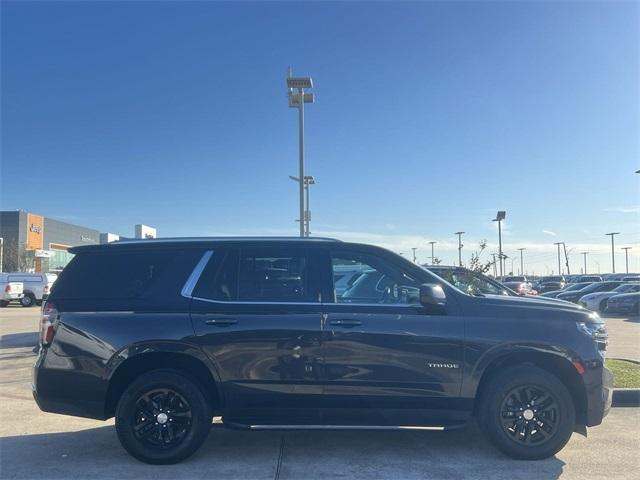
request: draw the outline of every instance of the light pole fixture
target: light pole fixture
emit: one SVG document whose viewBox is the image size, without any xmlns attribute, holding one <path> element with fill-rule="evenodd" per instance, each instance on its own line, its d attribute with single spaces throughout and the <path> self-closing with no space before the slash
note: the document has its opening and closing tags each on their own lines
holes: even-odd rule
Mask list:
<svg viewBox="0 0 640 480">
<path fill-rule="evenodd" d="M 524 275 L 524 271 L 523 256 L 523 251 L 527 249 L 525 247 L 518 248 L 519 252 L 520 250 L 520 258 L 521 268 L 520 275 Z"/>
<path fill-rule="evenodd" d="M 417 257 L 416 258 L 416 253 L 417 247 L 412 247 L 411 249 L 413 253 L 413 262 L 416 263 Z"/>
<path fill-rule="evenodd" d="M 306 237 L 310 237 L 310 223 L 311 219 L 310 202 L 310 185 L 316 185 L 315 178 L 312 176 L 304 176 L 304 189 L 306 197 L 306 201 L 303 218 L 304 220 L 304 232 Z M 295 182 L 299 182 L 299 178 L 291 175 L 288 177 Z"/>
<path fill-rule="evenodd" d="M 456 235 L 458 235 L 458 241 L 459 247 L 458 245 L 459 261 L 459 266 L 462 266 L 461 253 L 462 247 L 463 249 L 463 243 L 462 245 L 461 239 L 462 235 L 466 232 L 461 231 L 453 233 Z"/>
<path fill-rule="evenodd" d="M 581 252 L 582 256 L 583 254 L 584 264 L 584 269 L 583 273 L 586 274 L 587 274 L 587 254 L 590 252 Z"/>
<path fill-rule="evenodd" d="M 629 273 L 628 260 L 628 250 L 633 248 L 631 247 L 621 247 L 622 250 L 625 250 L 625 259 L 626 271 L 627 275 Z"/>
<path fill-rule="evenodd" d="M 305 210 L 304 180 L 305 178 L 304 171 L 304 103 L 314 103 L 314 97 L 313 93 L 305 93 L 305 89 L 310 89 L 314 86 L 311 77 L 293 77 L 292 67 L 289 67 L 287 80 L 288 98 L 288 104 L 290 108 L 297 108 L 299 111 L 299 174 L 298 179 L 302 179 L 302 181 L 298 180 L 299 184 L 299 208 L 300 230 L 300 237 L 304 237 L 306 232 L 305 229 Z M 298 93 L 293 93 L 295 88 Z"/>
<path fill-rule="evenodd" d="M 558 262 L 558 275 L 562 275 L 560 249 L 560 245 L 564 244 L 562 243 L 564 242 L 556 242 L 553 244 L 557 246 Z"/>
<path fill-rule="evenodd" d="M 431 246 L 431 263 L 433 266 L 434 262 L 434 257 L 435 259 L 434 252 L 434 245 L 438 242 L 434 241 L 430 241 L 428 242 Z"/>
<path fill-rule="evenodd" d="M 612 273 L 616 273 L 615 270 L 615 263 L 614 236 L 620 234 L 620 232 L 613 232 L 604 234 L 611 237 L 611 242 L 612 262 Z"/>
<path fill-rule="evenodd" d="M 501 230 L 501 223 L 506 217 L 506 211 L 498 211 L 495 219 L 491 220 L 497 222 L 498 222 L 499 242 L 499 250 L 498 254 L 500 265 L 500 276 L 503 277 L 503 255 L 502 251 Z"/>
</svg>

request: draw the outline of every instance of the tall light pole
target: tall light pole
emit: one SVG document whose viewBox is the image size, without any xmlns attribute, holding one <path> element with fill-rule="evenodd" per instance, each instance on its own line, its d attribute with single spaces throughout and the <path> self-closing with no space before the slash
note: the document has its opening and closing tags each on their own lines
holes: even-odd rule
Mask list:
<svg viewBox="0 0 640 480">
<path fill-rule="evenodd" d="M 628 260 L 628 250 L 633 248 L 631 247 L 623 247 L 620 249 L 625 250 L 625 259 L 626 269 L 626 273 L 629 273 Z"/>
<path fill-rule="evenodd" d="M 564 242 L 556 242 L 553 244 L 557 246 L 558 262 L 558 275 L 562 275 L 560 251 L 560 245 L 564 244 L 562 243 Z"/>
<path fill-rule="evenodd" d="M 498 254 L 500 265 L 500 276 L 503 277 L 503 255 L 502 251 L 501 230 L 501 221 L 506 218 L 506 211 L 498 211 L 495 219 L 491 220 L 497 222 L 498 222 L 499 244 L 499 250 Z"/>
<path fill-rule="evenodd" d="M 584 274 L 587 274 L 587 254 L 590 252 L 581 252 L 582 256 L 583 254 L 584 262 Z"/>
<path fill-rule="evenodd" d="M 519 252 L 520 250 L 520 258 L 521 268 L 520 275 L 524 275 L 524 270 L 523 255 L 523 251 L 527 249 L 525 247 L 518 248 Z"/>
<path fill-rule="evenodd" d="M 607 233 L 604 235 L 611 236 L 611 242 L 612 262 L 612 273 L 616 273 L 615 270 L 615 261 L 614 240 L 614 236 L 620 234 L 620 232 L 610 232 L 612 233 Z"/>
<path fill-rule="evenodd" d="M 463 249 L 463 243 L 462 245 L 461 239 L 462 235 L 466 232 L 461 231 L 453 233 L 456 235 L 458 235 L 458 241 L 459 247 L 458 245 L 459 261 L 459 266 L 462 266 L 461 253 L 462 247 Z"/>
<path fill-rule="evenodd" d="M 309 77 L 293 77 L 293 73 L 290 66 L 287 79 L 288 97 L 289 108 L 298 108 L 299 112 L 299 186 L 299 208 L 300 230 L 300 237 L 305 237 L 305 219 L 304 170 L 304 103 L 314 103 L 314 98 L 313 93 L 305 93 L 305 89 L 309 89 L 313 87 L 312 79 Z M 292 90 L 297 89 L 296 95 Z"/>
<path fill-rule="evenodd" d="M 434 262 L 434 257 L 435 259 L 434 252 L 434 245 L 438 242 L 434 241 L 430 241 L 428 242 L 431 246 L 431 263 L 433 266 Z"/>
<path fill-rule="evenodd" d="M 416 258 L 416 253 L 417 247 L 413 247 L 411 248 L 413 252 L 413 262 L 416 263 L 417 257 Z"/>
</svg>

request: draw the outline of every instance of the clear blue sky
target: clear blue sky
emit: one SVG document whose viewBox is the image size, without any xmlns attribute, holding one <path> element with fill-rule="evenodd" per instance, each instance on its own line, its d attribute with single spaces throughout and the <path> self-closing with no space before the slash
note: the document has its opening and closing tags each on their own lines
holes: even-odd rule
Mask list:
<svg viewBox="0 0 640 480">
<path fill-rule="evenodd" d="M 161 236 L 227 234 L 297 234 L 297 189 L 286 176 L 297 173 L 297 115 L 286 103 L 285 77 L 288 64 L 298 74 L 313 75 L 317 104 L 307 107 L 307 170 L 319 182 L 312 189 L 313 233 L 382 244 L 406 254 L 416 245 L 421 261 L 429 255 L 427 240 L 439 240 L 436 254 L 449 264 L 457 257 L 454 231 L 465 230 L 465 258 L 482 238 L 489 240 L 488 252 L 496 250 L 495 210 L 507 209 L 505 252 L 511 256 L 519 246 L 527 246 L 528 270 L 557 269 L 554 241 L 567 241 L 574 270 L 583 265 L 578 251 L 590 250 L 590 270 L 611 268 L 606 232 L 619 230 L 618 245 L 634 245 L 633 270 L 640 270 L 639 182 L 640 154 L 639 6 L 637 2 L 551 3 L 254 3 L 88 2 L 2 3 L 2 209 L 24 209 L 103 230 L 131 236 L 135 222 L 156 226 Z"/>
</svg>

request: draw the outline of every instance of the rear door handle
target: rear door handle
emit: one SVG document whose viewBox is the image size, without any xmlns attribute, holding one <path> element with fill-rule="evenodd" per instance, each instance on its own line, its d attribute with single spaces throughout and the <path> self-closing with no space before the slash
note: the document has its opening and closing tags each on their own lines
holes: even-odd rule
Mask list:
<svg viewBox="0 0 640 480">
<path fill-rule="evenodd" d="M 351 328 L 353 327 L 362 325 L 362 322 L 358 320 L 330 320 L 330 325 L 338 326 L 342 326 L 344 328 Z"/>
<path fill-rule="evenodd" d="M 236 324 L 238 323 L 237 319 L 233 318 L 210 318 L 206 320 L 205 319 L 205 324 L 210 325 L 212 325 L 220 327 L 225 327 Z"/>
</svg>

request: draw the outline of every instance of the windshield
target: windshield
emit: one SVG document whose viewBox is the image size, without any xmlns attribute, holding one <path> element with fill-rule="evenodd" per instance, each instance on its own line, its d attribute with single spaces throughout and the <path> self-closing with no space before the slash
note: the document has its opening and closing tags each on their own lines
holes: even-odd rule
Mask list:
<svg viewBox="0 0 640 480">
<path fill-rule="evenodd" d="M 563 277 L 559 276 L 550 276 L 546 277 L 543 277 L 541 281 L 542 282 L 560 282 L 564 281 Z"/>
<path fill-rule="evenodd" d="M 640 291 L 640 284 L 624 284 L 617 287 L 612 290 L 614 292 L 623 293 L 627 293 Z"/>
<path fill-rule="evenodd" d="M 526 282 L 526 278 L 523 276 L 507 276 L 504 281 L 507 282 Z"/>
<path fill-rule="evenodd" d="M 564 289 L 565 292 L 579 290 L 581 290 L 592 284 L 591 282 L 586 282 L 588 283 L 581 283 L 571 284 Z"/>
</svg>

